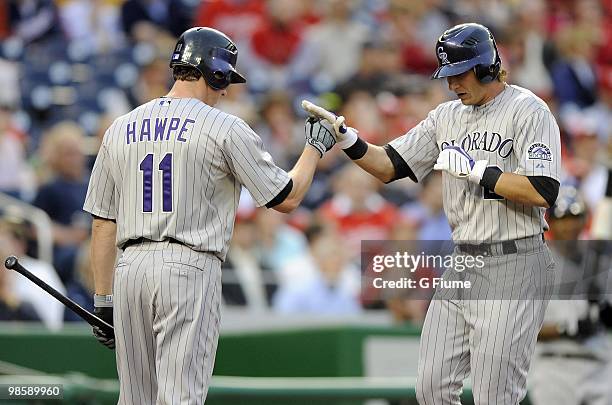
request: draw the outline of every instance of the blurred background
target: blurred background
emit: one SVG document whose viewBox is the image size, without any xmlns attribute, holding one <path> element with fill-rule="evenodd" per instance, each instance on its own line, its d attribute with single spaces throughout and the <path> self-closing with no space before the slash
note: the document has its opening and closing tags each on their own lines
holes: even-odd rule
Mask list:
<svg viewBox="0 0 612 405">
<path fill-rule="evenodd" d="M 256 130 L 279 166 L 289 170 L 304 146 L 302 99 L 309 98 L 342 115 L 367 141 L 381 145 L 411 129 L 436 105 L 452 98 L 445 82 L 428 79 L 437 65 L 434 50 L 436 38 L 449 27 L 460 22 L 482 22 L 494 32 L 509 83 L 525 86 L 547 102 L 561 127 L 564 185 L 573 187 L 586 203 L 586 220 L 580 223 L 579 238 L 590 239 L 591 215 L 605 194 L 612 146 L 612 0 L 8 0 L 0 1 L 0 258 L 15 253 L 32 272 L 85 307 L 92 309 L 92 279 L 88 255 L 91 218 L 82 211 L 89 175 L 104 131 L 115 118 L 154 98 L 164 95 L 172 84 L 168 58 L 179 34 L 190 26 L 210 26 L 224 31 L 238 44 L 238 70 L 247 77 L 247 85 L 232 85 L 218 108 L 241 117 Z M 432 174 L 419 185 L 404 179 L 385 186 L 352 165 L 343 153 L 334 150 L 321 160 L 312 187 L 300 208 L 291 215 L 255 208 L 247 192 L 243 192 L 231 247 L 223 272 L 223 322 L 215 375 L 246 377 L 344 377 L 346 381 L 316 386 L 325 393 L 316 400 L 308 386 L 272 380 L 267 399 L 291 395 L 292 400 L 277 398 L 278 403 L 295 403 L 303 394 L 305 403 L 353 403 L 350 399 L 390 398 L 369 403 L 411 403 L 411 382 L 416 372 L 418 338 L 431 291 L 386 294 L 361 288 L 360 249 L 361 240 L 449 240 L 450 230 L 442 210 L 440 175 Z M 0 375 L 61 376 L 72 389 L 68 403 L 112 403 L 116 390 L 113 354 L 98 346 L 80 319 L 22 277 L 0 270 L 0 322 Z M 256 400 L 244 381 L 217 377 L 210 403 L 237 403 Z M 437 274 L 440 269 L 418 269 L 424 277 Z"/>
</svg>

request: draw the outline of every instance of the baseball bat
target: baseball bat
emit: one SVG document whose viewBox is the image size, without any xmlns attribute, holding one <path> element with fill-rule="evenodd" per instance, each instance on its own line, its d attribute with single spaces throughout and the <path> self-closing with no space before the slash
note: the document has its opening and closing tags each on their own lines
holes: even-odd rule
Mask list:
<svg viewBox="0 0 612 405">
<path fill-rule="evenodd" d="M 85 309 L 78 304 L 55 289 L 33 274 L 21 265 L 16 256 L 9 256 L 5 261 L 5 268 L 16 271 L 24 276 L 55 298 L 78 315 L 92 326 L 98 327 L 104 331 L 109 332 L 114 332 L 114 327 Z"/>
<path fill-rule="evenodd" d="M 308 101 L 309 100 L 302 100 L 302 108 L 306 111 L 316 116 L 327 120 L 330 124 L 334 124 L 336 120 L 336 115 L 329 111 Z M 342 123 L 339 128 L 340 133 L 346 133 L 347 129 L 346 125 Z"/>
</svg>

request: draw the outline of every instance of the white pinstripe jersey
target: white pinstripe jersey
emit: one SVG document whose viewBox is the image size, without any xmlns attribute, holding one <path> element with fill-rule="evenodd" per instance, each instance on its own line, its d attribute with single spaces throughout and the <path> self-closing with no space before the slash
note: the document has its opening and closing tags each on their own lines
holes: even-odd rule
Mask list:
<svg viewBox="0 0 612 405">
<path fill-rule="evenodd" d="M 497 166 L 504 172 L 511 172 L 527 176 L 546 176 L 559 181 L 561 153 L 559 128 L 547 105 L 530 91 L 515 85 L 507 85 L 503 91 L 483 106 L 465 106 L 458 100 L 443 103 L 428 114 L 427 118 L 406 134 L 390 142 L 391 146 L 402 156 L 420 181 L 432 170 L 441 149 L 448 145 L 460 145 L 475 160 L 487 160 L 489 164 Z M 531 207 L 504 199 L 476 184 L 443 172 L 443 198 L 445 212 L 453 231 L 454 241 L 500 241 L 524 238 L 541 233 L 548 228 L 544 216 L 544 208 Z"/>
<path fill-rule="evenodd" d="M 275 165 L 269 153 L 265 152 L 260 137 L 242 120 L 192 98 L 162 98 L 150 101 L 116 120 L 106 132 L 92 172 L 84 209 L 97 216 L 117 221 L 117 246 L 121 245 L 128 240 L 142 237 L 155 241 L 173 238 L 198 251 L 210 252 L 224 260 L 233 229 L 236 211 L 242 185 L 246 186 L 258 206 L 263 206 L 274 198 L 289 182 L 289 174 Z"/>
</svg>

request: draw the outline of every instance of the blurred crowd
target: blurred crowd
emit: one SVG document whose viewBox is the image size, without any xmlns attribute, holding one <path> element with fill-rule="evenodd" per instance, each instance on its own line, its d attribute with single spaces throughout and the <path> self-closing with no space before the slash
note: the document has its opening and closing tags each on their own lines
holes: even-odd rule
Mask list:
<svg viewBox="0 0 612 405">
<path fill-rule="evenodd" d="M 53 263 L 41 261 L 36 231 L 20 204 L 0 204 L 0 258 L 14 253 L 26 258 L 32 270 L 85 307 L 91 308 L 91 273 L 88 263 L 89 218 L 82 210 L 90 171 L 103 133 L 111 121 L 139 105 L 166 93 L 171 83 L 169 56 L 178 35 L 191 25 L 219 28 L 236 41 L 239 50 L 238 69 L 247 77 L 247 85 L 232 85 L 218 108 L 244 118 L 260 135 L 277 164 L 289 170 L 304 146 L 302 98 L 314 100 L 339 113 L 369 141 L 381 145 L 413 128 L 436 105 L 452 98 L 445 81 L 432 81 L 429 77 L 437 65 L 433 46 L 439 34 L 456 23 L 472 21 L 487 25 L 496 37 L 509 82 L 527 87 L 546 101 L 557 118 L 562 133 L 564 182 L 578 188 L 592 211 L 604 194 L 612 139 L 612 9 L 612 0 L 81 0 L 3 0 L 0 9 L 0 193 L 44 210 L 52 222 Z M 345 315 L 358 313 L 367 308 L 389 308 L 398 321 L 421 322 L 427 306 L 399 297 L 365 298 L 361 289 L 360 248 L 361 240 L 449 240 L 451 232 L 442 210 L 440 174 L 433 173 L 420 185 L 404 179 L 385 186 L 350 163 L 344 154 L 334 150 L 322 160 L 303 206 L 290 216 L 263 209 L 255 209 L 246 191 L 242 196 L 234 236 L 223 274 L 224 304 L 254 311 Z M 75 317 L 25 286 L 20 278 L 0 270 L 0 320 L 39 319 L 52 329 Z M 588 220 L 580 237 L 589 238 Z"/>
</svg>

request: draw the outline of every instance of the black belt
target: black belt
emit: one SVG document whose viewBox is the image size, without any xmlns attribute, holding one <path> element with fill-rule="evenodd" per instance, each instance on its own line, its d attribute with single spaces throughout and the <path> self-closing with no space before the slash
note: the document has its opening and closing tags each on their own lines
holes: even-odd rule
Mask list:
<svg viewBox="0 0 612 405">
<path fill-rule="evenodd" d="M 495 243 L 467 244 L 458 244 L 457 246 L 460 252 L 463 253 L 474 256 L 489 256 L 501 253 L 505 255 L 517 253 L 518 251 L 515 241 L 511 240 Z"/>
<path fill-rule="evenodd" d="M 600 360 L 595 356 L 591 354 L 583 353 L 558 353 L 544 352 L 540 354 L 541 357 L 552 358 L 578 359 L 587 360 Z"/>
<path fill-rule="evenodd" d="M 150 239 L 142 237 L 140 237 L 136 239 L 130 239 L 124 243 L 121 247 L 122 251 L 129 247 L 147 242 L 157 242 Z M 167 238 L 163 241 L 166 241 L 170 243 L 183 244 L 185 244 L 173 238 Z"/>
</svg>

